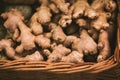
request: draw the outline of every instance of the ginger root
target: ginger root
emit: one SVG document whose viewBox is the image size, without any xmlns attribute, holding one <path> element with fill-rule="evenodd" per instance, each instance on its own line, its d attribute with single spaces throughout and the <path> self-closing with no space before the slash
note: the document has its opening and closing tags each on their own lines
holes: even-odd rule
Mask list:
<svg viewBox="0 0 120 80">
<path fill-rule="evenodd" d="M 50 43 L 51 43 L 50 39 L 44 36 L 44 35 L 40 35 L 35 38 L 35 42 L 41 47 L 44 48 L 42 49 L 49 48 L 50 47 Z"/>
<path fill-rule="evenodd" d="M 24 51 L 22 50 L 30 50 L 34 48 L 35 48 L 35 42 L 34 44 L 35 37 L 31 32 L 31 31 L 21 20 L 18 24 L 18 26 L 21 32 L 19 39 L 19 40 L 21 43 L 18 47 L 17 45 L 16 52 L 21 53 Z"/>
<path fill-rule="evenodd" d="M 91 28 L 88 30 L 88 34 L 96 41 L 98 41 L 99 36 L 99 32 L 95 29 L 94 28 Z"/>
<path fill-rule="evenodd" d="M 56 5 L 59 10 L 65 14 L 66 14 L 70 11 L 69 10 L 68 8 L 70 4 L 65 2 L 65 0 L 51 0 L 51 2 L 52 2 Z"/>
<path fill-rule="evenodd" d="M 78 39 L 77 38 L 76 36 L 67 36 L 63 44 L 64 46 L 69 47 L 70 47 L 74 40 Z"/>
<path fill-rule="evenodd" d="M 71 6 L 70 11 L 72 14 L 73 19 L 74 18 L 78 18 L 84 16 L 86 16 L 92 19 L 96 18 L 98 15 L 98 14 L 94 9 L 93 10 L 91 6 L 90 8 L 90 6 L 87 1 L 88 0 L 78 0 Z M 84 14 L 84 12 L 85 12 L 85 13 Z"/>
<path fill-rule="evenodd" d="M 43 33 L 43 29 L 42 25 L 38 22 L 37 17 L 38 19 L 38 13 L 34 13 L 32 17 L 31 18 L 30 23 L 30 27 L 32 31 L 35 35 L 39 35 L 39 34 Z"/>
<path fill-rule="evenodd" d="M 17 23 L 22 20 L 24 20 L 24 17 L 20 11 L 16 9 L 11 9 L 11 11 L 9 12 L 2 13 L 1 16 L 3 19 L 7 19 L 4 24 L 5 28 L 9 30 L 11 32 L 15 32 L 15 31 L 17 28 Z"/>
<path fill-rule="evenodd" d="M 60 16 L 62 16 L 59 21 L 59 25 L 60 25 L 64 28 L 71 24 L 72 22 L 72 16 L 69 14 L 65 15 L 64 13 L 63 15 Z"/>
<path fill-rule="evenodd" d="M 98 44 L 99 54 L 97 58 L 97 61 L 100 62 L 107 59 L 111 54 L 110 53 L 111 49 L 110 48 L 110 44 L 108 38 L 108 32 L 104 30 L 103 30 L 100 32 Z"/>
<path fill-rule="evenodd" d="M 11 9 L 11 11 L 9 12 L 2 13 L 1 16 L 3 19 L 7 19 L 4 24 L 5 28 L 9 30 L 9 31 L 13 33 L 14 36 L 13 37 L 14 41 L 15 39 L 16 41 L 19 36 L 19 31 L 17 27 L 17 25 L 19 21 L 23 21 L 24 19 L 24 17 L 20 11 L 16 9 Z"/>
<path fill-rule="evenodd" d="M 78 51 L 76 52 L 70 53 L 68 56 L 64 57 L 62 61 L 73 62 L 75 61 L 73 60 L 75 60 L 76 63 L 85 61 L 83 59 L 84 55 L 88 55 L 88 54 L 92 55 L 97 54 L 97 43 L 91 38 L 86 30 L 82 30 L 80 33 L 80 38 L 78 38 L 74 36 L 67 36 L 65 42 L 64 40 L 64 44 L 66 47 L 70 47 L 71 45 L 72 50 Z M 71 58 L 75 58 L 77 59 L 72 60 L 69 59 L 69 57 Z M 75 56 L 78 55 L 78 58 Z"/>
<path fill-rule="evenodd" d="M 111 12 L 115 11 L 117 6 L 115 1 L 113 0 L 109 0 L 106 4 L 105 9 L 110 12 Z"/>
<path fill-rule="evenodd" d="M 39 34 L 43 33 L 43 26 L 42 25 L 51 21 L 52 14 L 51 14 L 50 10 L 45 4 L 45 2 L 43 6 L 42 4 L 38 9 L 37 7 L 37 12 L 35 12 L 30 21 L 30 25 L 31 29 L 35 35 L 39 35 Z M 46 4 L 47 4 L 47 3 L 46 2 Z"/>
<path fill-rule="evenodd" d="M 53 49 L 52 53 L 48 56 L 48 60 L 46 61 L 51 62 L 56 62 L 60 61 L 62 57 L 70 53 L 71 51 L 71 50 L 67 48 L 60 44 L 60 45 L 57 46 L 53 48 Z"/>
<path fill-rule="evenodd" d="M 53 41 L 54 39 L 57 43 L 61 43 L 65 40 L 66 36 L 61 27 L 59 25 L 53 29 L 52 31 L 52 35 Z"/>
<path fill-rule="evenodd" d="M 48 6 L 51 10 L 52 12 L 57 14 L 57 13 L 61 12 L 59 10 L 54 3 L 49 4 Z"/>
<path fill-rule="evenodd" d="M 78 24 L 80 28 L 87 29 L 88 29 L 88 24 L 86 20 L 82 18 L 78 19 L 77 19 L 76 23 Z"/>
<path fill-rule="evenodd" d="M 104 11 L 104 9 L 105 9 L 110 12 L 113 12 L 116 8 L 116 4 L 114 0 L 94 0 L 92 4 L 91 5 L 92 8 L 96 10 L 99 10 Z"/>
<path fill-rule="evenodd" d="M 51 15 L 50 9 L 46 6 L 40 6 L 37 10 L 38 16 L 37 14 L 38 18 L 37 16 L 37 20 L 40 24 L 44 24 L 51 21 L 52 13 Z"/>
<path fill-rule="evenodd" d="M 30 55 L 25 56 L 27 57 L 25 57 L 21 59 L 32 61 L 43 61 L 44 59 L 40 52 L 38 51 L 36 51 Z"/>
<path fill-rule="evenodd" d="M 73 49 L 79 52 L 80 53 L 84 53 L 85 55 L 90 54 L 92 55 L 97 53 L 97 45 L 95 41 L 89 36 L 86 30 L 82 30 L 80 33 L 80 38 L 78 38 L 73 41 L 72 48 Z M 82 45 L 82 46 L 81 47 L 81 45 Z M 92 46 L 92 47 L 91 48 L 91 46 Z"/>
<path fill-rule="evenodd" d="M 20 45 L 15 48 L 17 49 L 15 49 L 17 53 L 21 53 L 25 50 L 30 50 L 36 47 L 35 42 L 39 44 L 40 45 L 40 43 L 39 42 L 41 41 L 36 41 L 36 40 L 40 40 L 39 37 L 38 35 L 38 37 L 34 36 L 31 32 L 31 29 L 28 27 L 26 25 L 22 20 L 21 18 L 20 20 L 21 14 L 17 14 L 18 12 L 17 11 L 19 10 L 11 10 L 11 11 L 7 13 L 6 17 L 8 17 L 5 23 L 7 22 L 7 25 L 4 26 L 9 27 L 14 27 L 9 25 L 12 23 L 9 22 L 12 22 L 14 18 L 10 17 L 9 16 L 8 18 L 9 14 L 15 17 L 15 19 L 19 19 L 17 21 L 19 22 L 14 22 L 13 24 L 15 24 L 15 27 L 19 28 L 20 32 L 20 36 L 19 36 L 17 41 L 20 42 L 22 43 Z M 48 39 L 48 41 L 50 45 L 50 41 Z M 42 38 L 46 39 L 43 37 L 42 37 Z M 14 14 L 11 14 L 12 13 Z"/>
<path fill-rule="evenodd" d="M 98 31 L 100 31 L 102 29 L 108 29 L 109 28 L 108 17 L 109 19 L 111 15 L 112 14 L 108 12 L 108 13 L 101 11 L 99 11 L 99 15 L 97 19 L 93 20 L 90 25 L 90 26 L 94 28 Z"/>
<path fill-rule="evenodd" d="M 5 50 L 6 55 L 10 58 L 13 59 L 19 59 L 21 57 L 17 55 L 12 45 L 13 45 L 13 44 L 12 40 L 8 39 L 9 40 L 5 39 L 2 39 L 0 42 L 0 51 L 3 50 Z"/>
<path fill-rule="evenodd" d="M 59 62 L 78 63 L 82 63 L 87 61 L 90 62 L 94 60 L 92 59 L 97 59 L 93 61 L 95 61 L 99 62 L 107 59 L 111 54 L 110 54 L 113 50 L 115 46 L 115 44 L 111 41 L 116 40 L 112 38 L 116 33 L 115 34 L 116 26 L 116 16 L 117 18 L 116 2 L 113 0 L 60 0 L 38 0 L 38 5 L 33 5 L 33 9 L 38 6 L 39 6 L 36 10 L 32 16 L 30 20 L 25 20 L 23 15 L 19 10 L 15 9 L 13 9 L 8 12 L 2 13 L 1 16 L 5 20 L 4 24 L 6 31 L 7 31 L 11 33 L 13 34 L 9 37 L 8 38 L 9 33 L 0 41 L 0 49 L 4 51 L 5 51 L 6 55 L 11 58 L 14 59 L 25 59 L 29 61 L 44 61 L 42 60 L 49 62 Z M 12 42 L 7 39 L 11 37 L 14 43 L 13 47 Z M 30 51 L 29 55 L 25 54 L 24 53 L 28 52 Z M 23 53 L 24 54 L 19 54 L 19 53 Z"/>
<path fill-rule="evenodd" d="M 64 62 L 79 63 L 83 63 L 84 62 L 83 57 L 84 55 L 83 54 L 78 52 L 79 51 L 72 51 L 69 55 L 65 56 L 62 57 L 61 61 Z"/>
</svg>

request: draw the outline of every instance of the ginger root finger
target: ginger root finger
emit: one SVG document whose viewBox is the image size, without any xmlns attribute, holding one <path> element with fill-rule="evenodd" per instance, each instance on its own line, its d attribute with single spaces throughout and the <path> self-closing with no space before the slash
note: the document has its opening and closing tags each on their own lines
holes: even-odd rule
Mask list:
<svg viewBox="0 0 120 80">
<path fill-rule="evenodd" d="M 5 39 L 2 39 L 0 42 L 0 50 L 5 50 L 7 56 L 12 59 L 19 59 L 21 57 L 17 55 L 12 45 L 13 41 L 12 43 L 12 40 L 8 39 L 9 40 Z"/>
<path fill-rule="evenodd" d="M 62 57 L 70 53 L 71 51 L 71 50 L 67 48 L 60 44 L 61 45 L 56 46 L 53 50 L 51 54 L 48 56 L 48 60 L 46 61 L 51 62 L 56 62 L 60 61 Z"/>
<path fill-rule="evenodd" d="M 78 52 L 79 51 L 73 51 L 67 56 L 62 57 L 61 61 L 64 62 L 68 62 L 71 63 L 69 62 L 74 63 L 83 63 L 84 62 L 83 58 L 83 54 Z"/>
<path fill-rule="evenodd" d="M 99 54 L 97 58 L 97 62 L 100 62 L 106 60 L 111 54 L 110 55 L 111 50 L 110 45 L 108 38 L 108 32 L 104 30 L 103 29 L 100 33 L 98 43 Z"/>
</svg>

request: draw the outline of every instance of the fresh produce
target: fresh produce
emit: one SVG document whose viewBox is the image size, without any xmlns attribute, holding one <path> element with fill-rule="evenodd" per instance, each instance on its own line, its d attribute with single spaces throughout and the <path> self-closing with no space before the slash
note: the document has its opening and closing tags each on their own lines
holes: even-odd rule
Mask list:
<svg viewBox="0 0 120 80">
<path fill-rule="evenodd" d="M 82 18 L 78 18 L 80 19 L 77 19 L 76 23 L 80 26 L 79 27 L 86 29 L 88 29 L 89 25 L 88 25 L 86 20 Z"/>
<path fill-rule="evenodd" d="M 41 6 L 38 8 L 37 9 L 38 16 L 37 14 L 38 18 L 37 16 L 37 20 L 40 24 L 44 24 L 51 21 L 51 18 L 52 14 L 50 13 L 50 9 L 46 6 L 43 5 Z"/>
<path fill-rule="evenodd" d="M 70 36 L 66 38 L 67 42 L 66 40 L 64 44 L 67 46 L 70 46 L 71 43 L 71 46 L 72 50 L 78 51 L 77 52 L 76 56 L 79 52 L 80 55 L 77 56 L 80 56 L 79 59 L 76 60 L 76 62 L 81 62 L 79 61 L 83 62 L 84 61 L 83 58 L 84 56 L 82 55 L 88 55 L 89 54 L 94 55 L 92 54 L 97 54 L 97 45 L 95 41 L 89 36 L 86 30 L 82 30 L 80 33 L 80 35 L 81 33 L 80 38 L 74 37 L 75 36 Z M 70 53 L 70 56 L 75 55 L 75 53 L 74 51 L 71 55 Z M 72 61 L 71 59 L 69 62 Z M 68 56 L 69 58 L 69 55 Z M 67 60 L 68 62 L 68 59 Z"/>
<path fill-rule="evenodd" d="M 88 30 L 88 34 L 96 41 L 98 41 L 99 33 L 99 31 L 95 30 L 97 29 L 91 28 Z"/>
<path fill-rule="evenodd" d="M 50 3 L 48 7 L 51 9 L 52 12 L 57 14 L 57 13 L 61 12 L 59 10 L 54 3 L 51 3 L 51 5 Z"/>
<path fill-rule="evenodd" d="M 91 7 L 90 6 L 87 1 L 88 0 L 77 0 L 70 8 L 73 18 L 80 18 L 78 17 L 86 16 L 92 19 L 96 18 L 98 15 L 98 13 Z M 85 13 L 84 14 L 84 12 L 85 12 Z"/>
<path fill-rule="evenodd" d="M 21 53 L 25 50 L 30 50 L 34 48 L 35 48 L 35 43 L 39 44 L 40 46 L 41 42 L 37 40 L 40 40 L 39 37 L 42 38 L 39 36 L 37 36 L 37 37 L 31 33 L 31 29 L 29 27 L 28 28 L 26 24 L 25 26 L 25 23 L 21 20 L 23 20 L 23 16 L 21 16 L 21 14 L 18 10 L 15 9 L 11 10 L 11 11 L 7 13 L 3 13 L 2 15 L 4 18 L 8 18 L 7 19 L 4 25 L 4 26 L 11 31 L 14 31 L 14 29 L 18 29 L 19 27 L 20 33 L 18 36 L 18 39 L 14 41 L 21 42 L 21 44 L 20 45 L 15 48 L 17 49 L 15 49 L 17 53 Z M 13 20 L 15 17 L 16 21 Z M 13 23 L 10 23 L 11 22 L 13 21 Z M 50 43 L 49 39 L 48 42 Z M 43 38 L 45 39 L 46 38 L 42 37 Z M 10 25 L 12 24 L 13 26 Z"/>
<path fill-rule="evenodd" d="M 108 32 L 103 30 L 100 32 L 98 43 L 99 54 L 97 60 L 98 62 L 106 60 L 111 54 L 110 53 L 111 49 L 110 48 L 110 44 L 108 38 Z"/>
<path fill-rule="evenodd" d="M 98 13 L 99 11 L 99 15 L 97 19 L 92 21 L 91 24 L 91 26 L 97 30 L 104 29 L 108 29 L 109 25 L 108 20 L 111 16 L 111 12 L 115 11 L 116 7 L 116 3 L 112 0 L 103 0 L 105 1 L 101 0 L 94 0 L 92 4 L 91 3 L 91 7 L 95 9 L 95 11 L 96 9 Z M 105 12 L 105 8 L 107 11 L 108 12 Z"/>
<path fill-rule="evenodd" d="M 105 8 L 108 12 L 112 12 L 116 10 L 116 2 L 113 0 L 94 0 L 92 4 L 91 3 L 91 7 L 95 9 L 96 10 L 102 10 L 102 12 Z"/>
<path fill-rule="evenodd" d="M 43 28 L 41 24 L 36 20 L 38 20 L 37 17 L 38 19 L 38 14 L 36 13 L 35 12 L 30 21 L 30 27 L 32 31 L 35 35 L 39 35 L 39 34 L 43 33 Z"/>
<path fill-rule="evenodd" d="M 15 52 L 14 47 L 13 49 L 12 42 L 13 44 L 12 40 L 2 39 L 0 42 L 0 51 L 5 50 L 6 55 L 11 58 L 14 59 L 19 59 L 21 57 L 17 56 L 17 54 Z"/>
<path fill-rule="evenodd" d="M 57 43 L 61 43 L 65 41 L 66 36 L 61 27 L 59 26 L 55 27 L 52 31 L 52 35 L 53 41 L 54 39 Z"/>
<path fill-rule="evenodd" d="M 66 27 L 72 23 L 72 16 L 70 14 L 64 15 L 66 14 L 62 14 L 60 19 L 59 22 L 59 26 L 60 24 L 63 28 Z"/>
<path fill-rule="evenodd" d="M 52 49 L 52 53 L 48 56 L 48 60 L 46 61 L 51 62 L 56 62 L 60 61 L 62 57 L 70 53 L 71 51 L 71 50 L 67 48 L 60 44 L 61 45 L 56 46 Z M 48 53 L 47 52 L 47 54 L 48 54 Z"/>
<path fill-rule="evenodd" d="M 1 30 L 4 25 L 4 29 L 8 32 L 6 33 L 5 37 L 1 37 L 0 44 L 0 50 L 1 54 L 3 50 L 4 54 L 11 59 L 21 59 L 31 61 L 36 61 L 57 62 L 61 62 L 78 63 L 82 63 L 92 61 L 100 62 L 105 60 L 109 58 L 112 54 L 111 54 L 114 48 L 114 46 L 112 46 L 113 42 L 112 41 L 115 35 L 116 29 L 116 25 L 115 25 L 117 13 L 116 12 L 116 2 L 113 0 L 89 0 L 91 1 L 85 0 L 38 0 L 38 5 L 33 5 L 31 9 L 33 9 L 34 13 L 29 12 L 22 10 L 21 11 L 18 7 L 15 9 L 13 9 L 14 7 L 7 6 L 8 10 L 2 13 L 1 16 L 3 19 L 2 27 L 0 28 Z M 30 19 L 25 17 L 30 15 Z M 9 37 L 8 33 L 13 35 L 10 35 L 10 40 Z M 3 36 L 5 34 L 0 34 L 1 35 Z M 24 7 L 26 6 L 22 6 L 20 7 Z"/>
<path fill-rule="evenodd" d="M 77 38 L 76 36 L 67 36 L 63 44 L 67 47 L 70 47 L 74 40 L 78 39 Z"/>
<path fill-rule="evenodd" d="M 115 11 L 117 6 L 116 7 L 116 2 L 113 0 L 108 0 L 108 2 L 106 4 L 105 9 L 110 12 L 114 12 Z"/>
<path fill-rule="evenodd" d="M 50 47 L 50 43 L 51 43 L 50 39 L 44 36 L 44 35 L 40 35 L 35 38 L 35 41 L 41 48 L 46 49 L 44 48 L 49 48 Z"/>
<path fill-rule="evenodd" d="M 25 50 L 30 50 L 34 48 L 35 48 L 35 36 L 32 34 L 30 29 L 21 21 L 19 22 L 17 23 L 19 24 L 17 24 L 21 32 L 21 33 L 18 39 L 20 39 L 17 41 L 22 43 L 20 45 L 16 47 L 16 51 L 19 53 L 22 53 L 24 49 Z"/>
<path fill-rule="evenodd" d="M 108 29 L 109 27 L 108 18 L 110 18 L 111 14 L 112 13 L 107 12 L 109 13 L 102 12 L 104 11 L 99 11 L 99 16 L 95 21 L 94 19 L 91 23 L 91 27 L 92 27 L 99 31 L 99 30 L 104 29 Z"/>
<path fill-rule="evenodd" d="M 28 55 L 25 57 L 23 59 L 31 61 L 43 61 L 44 59 L 40 52 L 38 51 L 35 52 L 30 55 Z"/>
<path fill-rule="evenodd" d="M 97 52 L 97 45 L 95 41 L 89 36 L 86 30 L 82 30 L 80 33 L 80 35 L 81 33 L 80 38 L 74 40 L 72 46 L 73 49 L 78 51 L 79 52 L 84 52 L 84 54 L 96 54 Z M 87 43 L 86 44 L 86 42 L 87 42 Z M 81 47 L 81 45 L 82 45 L 82 46 Z M 91 46 L 92 46 L 92 47 L 91 48 Z"/>
<path fill-rule="evenodd" d="M 49 8 L 45 5 L 48 5 L 44 3 L 46 2 L 43 1 L 44 5 L 41 5 L 38 9 L 37 7 L 37 12 L 34 13 L 30 21 L 30 27 L 32 31 L 35 35 L 39 35 L 39 34 L 43 33 L 43 28 L 42 24 L 44 24 L 51 21 L 51 17 L 52 15 Z"/>
<path fill-rule="evenodd" d="M 83 63 L 84 62 L 83 58 L 83 54 L 82 54 L 77 51 L 73 51 L 67 56 L 62 57 L 61 61 L 63 62 L 67 62 L 78 63 Z"/>
<path fill-rule="evenodd" d="M 20 20 L 24 20 L 24 18 L 20 11 L 16 10 L 17 9 L 13 9 L 9 12 L 6 12 L 1 14 L 1 16 L 3 19 L 7 19 L 4 23 L 5 28 L 8 30 L 9 30 L 9 32 L 13 33 L 14 37 L 13 35 L 13 39 L 17 40 L 17 39 L 19 35 L 19 31 L 17 25 L 17 24 Z"/>
<path fill-rule="evenodd" d="M 67 4 L 65 0 L 51 0 L 51 2 L 52 2 L 56 5 L 59 10 L 65 14 L 66 14 L 70 11 L 69 10 L 68 8 L 70 4 L 68 2 Z"/>
<path fill-rule="evenodd" d="M 17 46 L 16 50 L 18 53 L 22 53 L 24 49 L 27 50 L 29 50 L 35 47 L 34 39 L 34 35 L 32 34 L 30 29 L 25 25 L 23 21 L 24 19 L 24 18 L 21 13 L 21 12 L 15 9 L 13 9 L 9 12 L 3 13 L 2 16 L 4 19 L 7 19 L 5 23 L 4 24 L 5 27 L 12 32 L 13 31 L 14 31 L 14 35 L 17 35 L 17 40 L 15 41 L 20 42 L 22 43 L 18 46 Z M 18 32 L 20 30 L 19 34 L 20 33 L 19 35 Z M 16 31 L 17 29 L 17 33 Z M 19 27 L 19 30 L 18 29 Z"/>
</svg>

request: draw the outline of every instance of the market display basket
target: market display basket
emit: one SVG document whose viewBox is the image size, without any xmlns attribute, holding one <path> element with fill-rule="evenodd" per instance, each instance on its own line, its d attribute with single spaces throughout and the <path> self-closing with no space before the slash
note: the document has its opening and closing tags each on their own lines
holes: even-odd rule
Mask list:
<svg viewBox="0 0 120 80">
<path fill-rule="evenodd" d="M 120 80 L 120 46 L 120 0 L 117 0 L 118 6 L 117 24 L 117 32 L 116 46 L 114 52 L 114 54 L 108 59 L 104 61 L 96 63 L 94 62 L 87 62 L 79 64 L 67 63 L 63 62 L 55 63 L 51 63 L 43 61 L 35 61 L 19 60 L 15 60 L 11 61 L 7 60 L 0 60 L 0 80 L 22 80 L 20 79 L 27 80 L 34 80 L 32 79 L 39 80 Z"/>
</svg>

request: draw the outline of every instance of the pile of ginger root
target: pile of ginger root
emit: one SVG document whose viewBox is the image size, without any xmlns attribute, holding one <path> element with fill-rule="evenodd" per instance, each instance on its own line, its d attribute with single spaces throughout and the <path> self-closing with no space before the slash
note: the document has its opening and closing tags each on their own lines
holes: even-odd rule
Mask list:
<svg viewBox="0 0 120 80">
<path fill-rule="evenodd" d="M 38 0 L 39 4 L 38 8 L 36 10 L 31 17 L 31 18 L 26 21 L 22 13 L 17 9 L 11 9 L 10 11 L 2 13 L 1 16 L 4 20 L 4 24 L 3 24 L 7 31 L 8 31 L 13 34 L 11 38 L 4 38 L 0 40 L 0 51 L 4 51 L 4 52 L 11 60 L 20 59 L 32 61 L 36 61 L 57 62 L 64 62 L 77 63 L 81 63 L 86 62 L 85 57 L 86 56 L 93 56 L 96 62 L 100 62 L 105 60 L 109 58 L 112 54 L 111 53 L 111 48 L 110 44 L 113 37 L 114 37 L 115 31 L 115 26 L 114 22 L 116 21 L 116 2 L 113 0 L 61 0 Z M 24 55 L 25 52 L 30 52 L 26 55 Z M 95 55 L 97 55 L 96 59 Z"/>
</svg>

